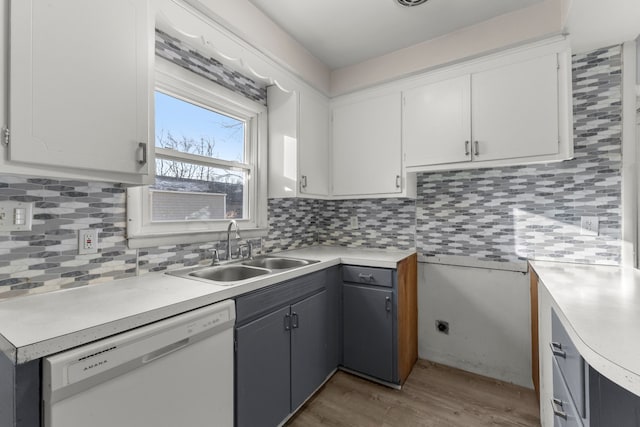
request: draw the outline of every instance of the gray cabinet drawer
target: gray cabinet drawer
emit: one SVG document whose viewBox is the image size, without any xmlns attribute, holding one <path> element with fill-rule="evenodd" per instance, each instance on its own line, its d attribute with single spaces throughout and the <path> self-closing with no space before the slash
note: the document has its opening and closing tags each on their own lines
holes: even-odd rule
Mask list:
<svg viewBox="0 0 640 427">
<path fill-rule="evenodd" d="M 565 381 L 571 396 L 580 416 L 586 416 L 585 399 L 585 369 L 584 360 L 575 347 L 556 313 L 552 309 L 552 343 L 550 343 L 554 357 L 561 374 Z"/>
<path fill-rule="evenodd" d="M 236 324 L 241 324 L 279 308 L 292 303 L 310 295 L 318 292 L 326 287 L 326 269 L 297 278 L 243 295 L 236 299 Z"/>
<path fill-rule="evenodd" d="M 343 282 L 350 282 L 376 286 L 393 287 L 393 270 L 383 268 L 367 267 L 346 265 L 348 266 L 343 266 Z"/>
<path fill-rule="evenodd" d="M 554 415 L 554 427 L 582 427 L 583 423 L 581 417 L 576 408 L 567 388 L 560 370 L 559 365 L 556 360 L 552 360 L 553 370 L 553 395 L 551 403 Z"/>
</svg>

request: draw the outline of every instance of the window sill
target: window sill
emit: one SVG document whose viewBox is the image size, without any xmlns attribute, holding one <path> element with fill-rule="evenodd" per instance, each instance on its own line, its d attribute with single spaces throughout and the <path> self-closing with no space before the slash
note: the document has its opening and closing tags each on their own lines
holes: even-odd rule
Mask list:
<svg viewBox="0 0 640 427">
<path fill-rule="evenodd" d="M 128 248 L 135 249 L 171 245 L 197 243 L 214 242 L 226 240 L 227 236 L 227 231 L 215 231 L 213 232 L 174 233 L 168 234 L 157 234 L 145 236 L 141 235 L 128 238 Z M 240 229 L 240 234 L 242 239 L 253 238 L 258 238 L 267 236 L 268 232 L 268 228 L 253 228 L 251 229 Z"/>
</svg>

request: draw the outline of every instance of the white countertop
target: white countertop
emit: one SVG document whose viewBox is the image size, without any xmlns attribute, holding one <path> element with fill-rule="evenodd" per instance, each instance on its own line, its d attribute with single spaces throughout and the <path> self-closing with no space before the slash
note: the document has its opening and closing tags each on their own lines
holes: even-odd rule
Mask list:
<svg viewBox="0 0 640 427">
<path fill-rule="evenodd" d="M 555 302 L 559 317 L 565 326 L 574 343 L 586 362 L 608 378 L 640 396 L 640 271 L 632 268 L 586 265 L 551 262 L 532 261 L 531 265 Z"/>
<path fill-rule="evenodd" d="M 323 246 L 281 252 L 277 255 L 313 259 L 321 262 L 281 273 L 255 278 L 236 286 L 217 286 L 209 283 L 158 273 L 149 273 L 142 276 L 48 293 L 26 296 L 0 302 L 0 349 L 17 365 L 150 323 L 289 279 L 340 264 L 352 264 L 375 267 L 394 268 L 399 261 L 414 253 L 414 251 L 391 251 Z"/>
</svg>

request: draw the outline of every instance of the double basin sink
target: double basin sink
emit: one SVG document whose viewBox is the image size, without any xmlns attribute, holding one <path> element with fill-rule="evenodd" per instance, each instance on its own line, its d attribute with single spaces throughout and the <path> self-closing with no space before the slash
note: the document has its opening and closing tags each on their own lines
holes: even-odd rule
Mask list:
<svg viewBox="0 0 640 427">
<path fill-rule="evenodd" d="M 171 271 L 166 273 L 175 276 L 210 282 L 223 286 L 234 285 L 247 280 L 257 277 L 303 267 L 320 261 L 306 259 L 272 256 L 262 256 L 251 259 L 242 260 L 221 265 L 191 267 L 186 269 Z"/>
</svg>

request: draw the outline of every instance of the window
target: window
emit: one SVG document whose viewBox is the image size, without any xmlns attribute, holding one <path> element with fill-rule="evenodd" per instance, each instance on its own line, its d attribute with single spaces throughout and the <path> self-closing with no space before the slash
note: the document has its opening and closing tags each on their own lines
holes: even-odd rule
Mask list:
<svg viewBox="0 0 640 427">
<path fill-rule="evenodd" d="M 261 105 L 165 60 L 157 58 L 156 72 L 155 109 L 155 180 L 149 186 L 129 188 L 128 193 L 128 234 L 130 247 L 142 247 L 150 245 L 203 241 L 220 238 L 220 231 L 225 233 L 230 219 L 236 220 L 247 237 L 257 234 L 246 231 L 266 229 L 266 108 Z"/>
</svg>

